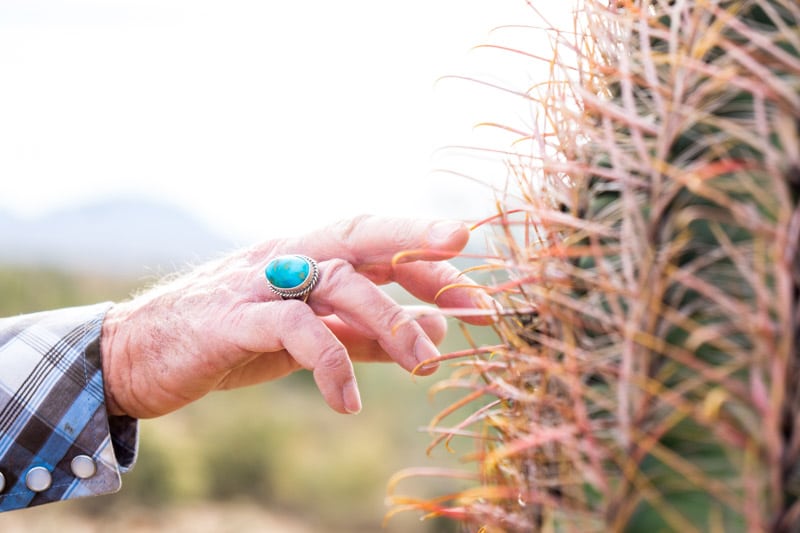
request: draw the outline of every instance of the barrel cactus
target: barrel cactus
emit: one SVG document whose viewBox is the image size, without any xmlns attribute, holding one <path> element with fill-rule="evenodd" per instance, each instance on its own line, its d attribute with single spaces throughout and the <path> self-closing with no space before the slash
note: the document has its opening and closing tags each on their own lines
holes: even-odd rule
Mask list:
<svg viewBox="0 0 800 533">
<path fill-rule="evenodd" d="M 398 510 L 413 509 L 453 519 L 469 531 L 800 531 L 800 258 L 800 4 L 795 0 L 582 0 L 575 11 L 577 32 L 556 35 L 550 80 L 518 93 L 539 114 L 527 131 L 508 125 L 520 138 L 508 151 L 509 184 L 498 192 L 498 214 L 482 225 L 495 227 L 496 246 L 483 268 L 495 273 L 487 289 L 495 296 L 496 345 L 478 346 L 442 358 L 458 362 L 453 374 L 436 386 L 462 392 L 462 399 L 435 419 L 436 440 L 473 439 L 476 450 L 464 458 L 474 467 L 460 471 L 432 468 L 403 471 L 392 481 L 390 495 Z M 432 500 L 400 495 L 403 479 L 416 475 L 440 475 L 467 479 L 467 488 Z M 515 50 L 536 57 L 541 50 Z"/>
</svg>

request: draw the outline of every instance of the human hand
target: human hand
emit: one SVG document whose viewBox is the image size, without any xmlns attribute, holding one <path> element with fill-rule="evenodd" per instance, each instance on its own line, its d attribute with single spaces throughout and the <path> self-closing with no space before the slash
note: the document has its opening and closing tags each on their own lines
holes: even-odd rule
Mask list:
<svg viewBox="0 0 800 533">
<path fill-rule="evenodd" d="M 455 257 L 467 243 L 469 232 L 464 223 L 361 217 L 345 221 L 299 238 L 271 240 L 199 267 L 190 273 L 110 309 L 104 321 L 101 342 L 107 409 L 113 415 L 149 418 L 169 413 L 215 390 L 230 389 L 276 379 L 301 368 L 312 370 L 317 385 L 327 403 L 339 413 L 356 413 L 362 406 L 351 361 L 394 361 L 410 371 L 439 354 L 434 344 L 441 341 L 447 328 L 443 316 L 427 313 L 415 319 L 409 310 L 396 303 L 377 286 L 394 280 L 421 300 L 446 308 L 478 308 L 486 297 L 452 266 L 440 260 Z M 264 268 L 272 258 L 286 254 L 303 254 L 318 261 L 320 279 L 306 301 L 283 300 L 271 291 L 264 276 Z M 396 253 L 415 249 L 414 261 L 392 263 Z M 416 371 L 427 375 L 436 370 L 435 363 Z"/>
</svg>

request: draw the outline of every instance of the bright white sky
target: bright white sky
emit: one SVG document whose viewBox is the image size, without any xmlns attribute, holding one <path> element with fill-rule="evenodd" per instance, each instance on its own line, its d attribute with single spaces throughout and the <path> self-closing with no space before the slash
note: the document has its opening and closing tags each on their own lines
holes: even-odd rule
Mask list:
<svg viewBox="0 0 800 533">
<path fill-rule="evenodd" d="M 524 0 L 297 0 L 1 0 L 0 5 L 0 207 L 26 216 L 111 195 L 133 194 L 156 197 L 183 206 L 223 233 L 243 240 L 292 234 L 362 212 L 402 215 L 478 217 L 493 212 L 493 197 L 465 180 L 433 170 L 440 167 L 480 175 L 503 172 L 501 167 L 436 149 L 455 143 L 504 148 L 508 138 L 489 137 L 472 126 L 481 121 L 526 120 L 532 112 L 520 101 L 468 82 L 436 79 L 449 74 L 466 75 L 521 87 L 538 80 L 529 67 L 511 54 L 470 48 L 487 42 L 506 43 L 511 30 L 491 33 L 494 27 L 510 24 L 540 24 Z M 545 34 L 525 31 L 527 49 L 550 53 Z M 552 12 L 566 12 L 566 1 L 533 2 Z"/>
</svg>

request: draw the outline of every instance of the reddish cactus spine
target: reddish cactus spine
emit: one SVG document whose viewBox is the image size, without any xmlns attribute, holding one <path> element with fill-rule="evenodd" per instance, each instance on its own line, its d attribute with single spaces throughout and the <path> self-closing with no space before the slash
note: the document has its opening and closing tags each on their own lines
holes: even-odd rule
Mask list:
<svg viewBox="0 0 800 533">
<path fill-rule="evenodd" d="M 527 105 L 537 105 L 540 119 L 522 137 L 509 164 L 515 178 L 503 194 L 498 216 L 485 224 L 497 227 L 497 259 L 486 262 L 498 275 L 491 290 L 496 298 L 498 346 L 470 351 L 442 387 L 461 389 L 476 408 L 462 420 L 450 420 L 450 439 L 474 438 L 472 489 L 433 501 L 397 497 L 396 503 L 457 520 L 469 530 L 502 531 L 800 531 L 800 356 L 798 352 L 800 281 L 800 7 L 795 0 L 687 0 L 617 1 L 583 0 L 576 12 L 577 36 L 560 35 L 548 85 L 521 92 Z"/>
</svg>

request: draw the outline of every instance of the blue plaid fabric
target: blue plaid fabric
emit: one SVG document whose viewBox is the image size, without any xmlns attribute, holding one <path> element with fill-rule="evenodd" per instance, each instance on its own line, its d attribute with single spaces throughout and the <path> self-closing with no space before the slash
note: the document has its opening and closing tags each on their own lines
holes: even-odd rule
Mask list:
<svg viewBox="0 0 800 533">
<path fill-rule="evenodd" d="M 0 497 L 0 512 L 68 499 L 116 492 L 121 487 L 120 473 L 130 469 L 135 462 L 138 433 L 137 421 L 127 417 L 108 417 L 105 408 L 99 337 L 103 319 L 110 303 L 19 316 L 0 320 L 0 469 L 4 482 Z M 31 491 L 26 484 L 26 474 L 35 467 L 45 467 L 53 481 L 48 489 L 38 492 Z M 72 472 L 71 460 L 80 455 L 90 456 L 97 466 L 96 474 L 81 480 Z"/>
</svg>

